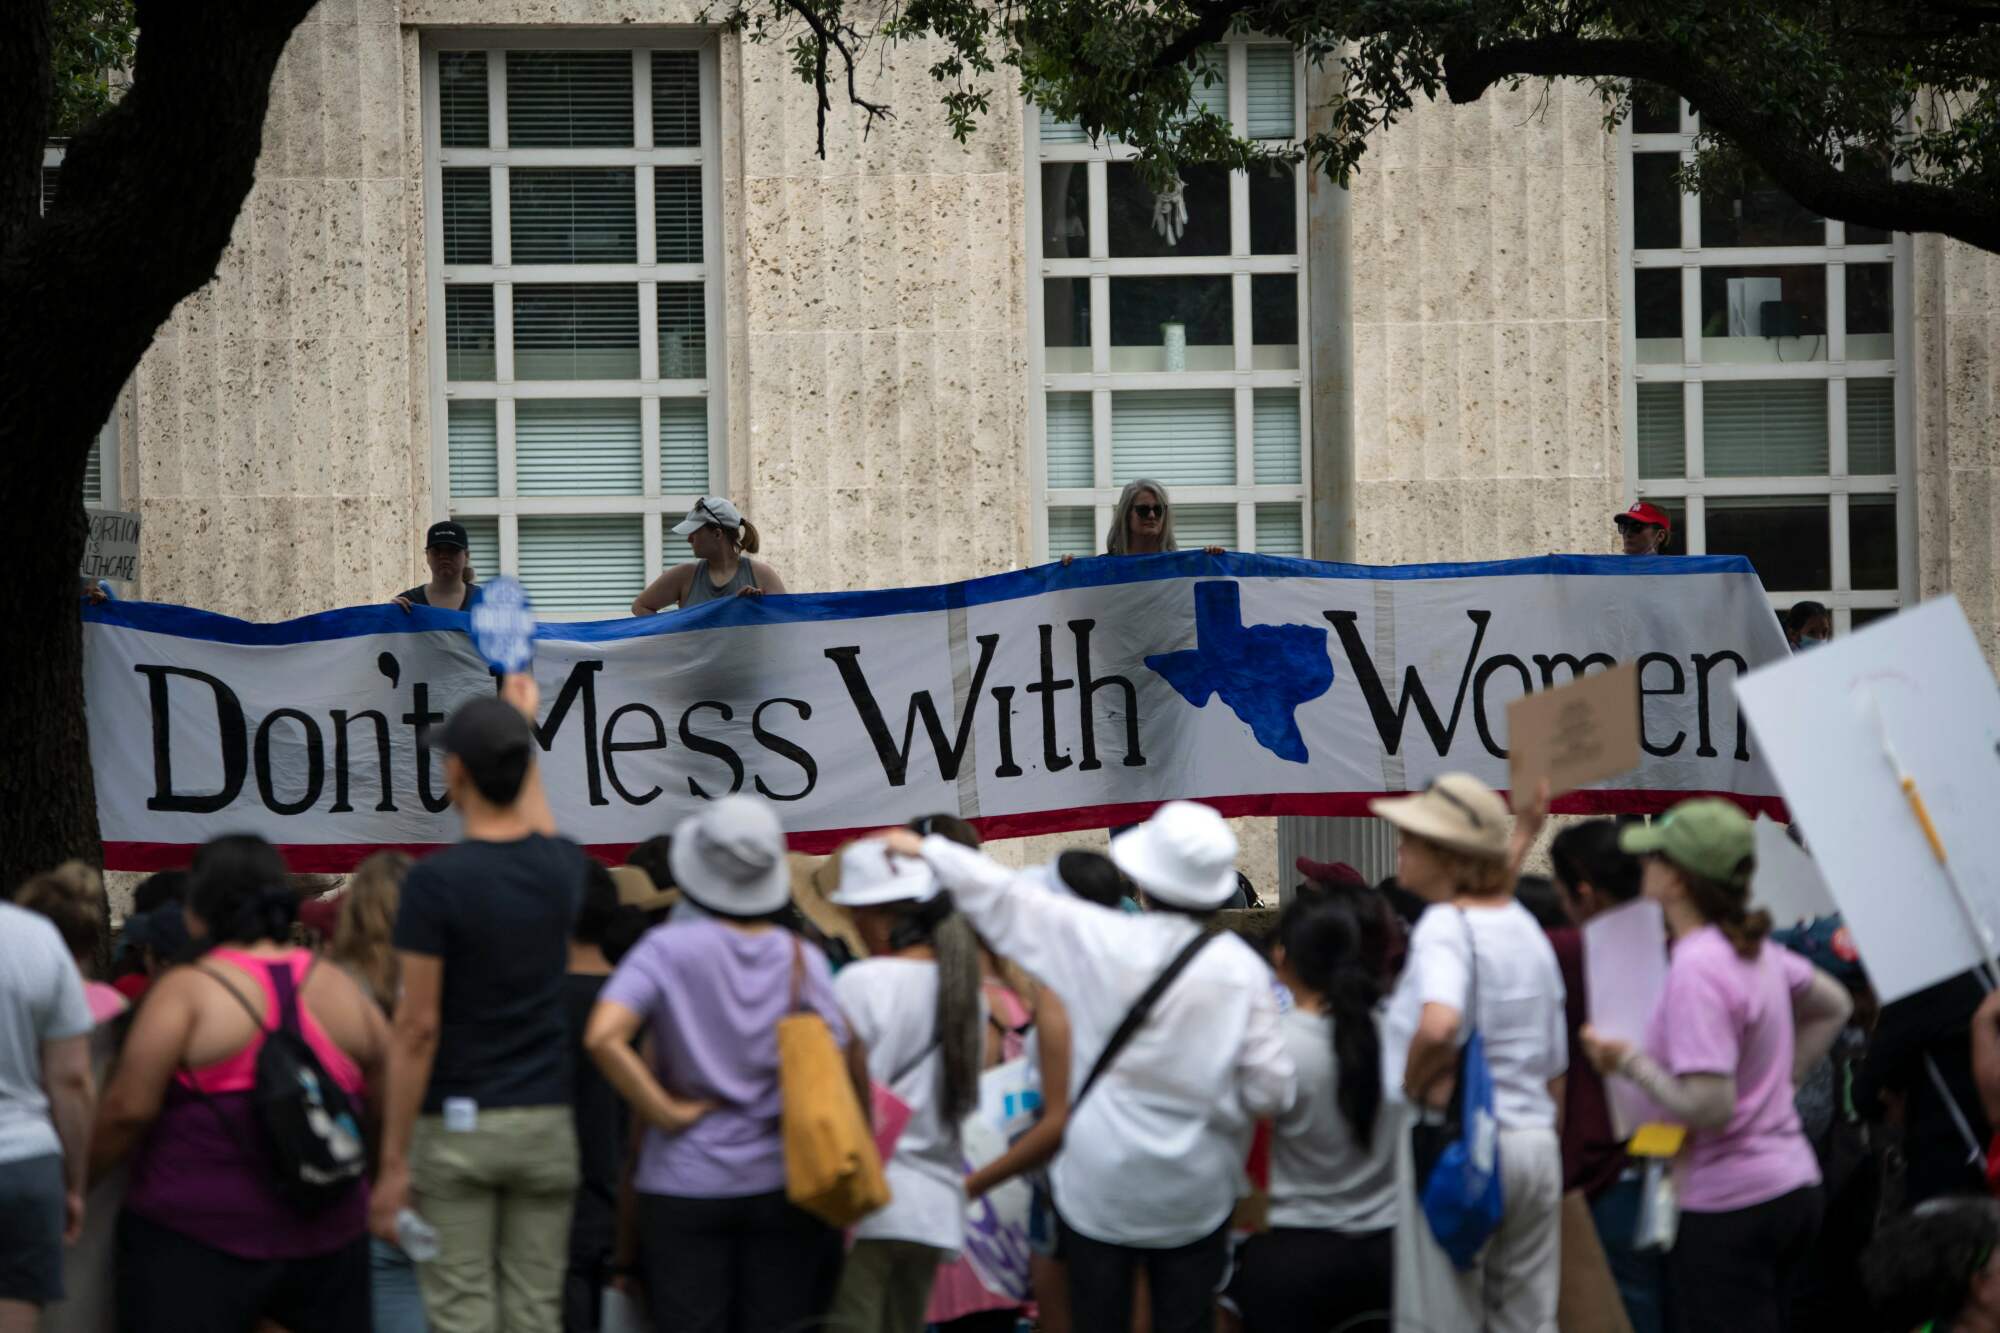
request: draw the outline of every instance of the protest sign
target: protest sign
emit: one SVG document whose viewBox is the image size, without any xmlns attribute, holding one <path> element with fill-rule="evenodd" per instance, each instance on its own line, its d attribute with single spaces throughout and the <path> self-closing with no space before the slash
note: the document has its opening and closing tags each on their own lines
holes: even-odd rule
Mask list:
<svg viewBox="0 0 2000 1333">
<path fill-rule="evenodd" d="M 80 576 L 90 580 L 109 579 L 129 582 L 137 579 L 140 536 L 140 519 L 138 513 L 90 509 L 86 509 L 88 524 L 87 542 L 80 566 Z"/>
<path fill-rule="evenodd" d="M 1027 1179 L 1017 1176 L 996 1186 L 967 1204 L 967 1226 L 963 1254 L 982 1286 L 994 1294 L 1024 1303 L 1032 1297 L 1030 1228 L 1034 1191 Z M 962 1168 L 966 1175 L 995 1161 L 1038 1120 L 1041 1102 L 1035 1066 L 1023 1056 L 986 1070 L 980 1078 L 980 1106 L 961 1125 Z"/>
<path fill-rule="evenodd" d="M 721 600 L 661 616 L 537 626 L 533 667 L 543 702 L 537 734 L 552 813 L 568 836 L 612 857 L 726 792 L 751 791 L 777 802 L 795 851 L 826 850 L 856 832 L 933 810 L 958 813 L 991 838 L 1131 823 L 1168 798 L 1202 799 L 1227 814 L 1366 814 L 1369 801 L 1459 769 L 1505 785 L 1507 702 L 1622 660 L 1636 663 L 1643 705 L 1640 766 L 1616 788 L 1576 792 L 1556 803 L 1566 811 L 1660 810 L 1691 793 L 1725 793 L 1753 809 L 1776 805 L 1776 788 L 1754 753 L 1729 687 L 1734 676 L 1785 652 L 1757 577 L 1739 556 L 1632 562 L 1608 556 L 1382 568 L 1191 552 L 1159 556 L 1091 559 L 939 587 Z M 254 831 L 283 847 L 294 870 L 341 870 L 385 845 L 421 849 L 455 839 L 433 737 L 453 706 L 496 685 L 457 611 L 377 605 L 263 626 L 182 608 L 121 602 L 85 608 L 86 696 L 103 836 L 113 869 L 184 864 L 190 847 L 222 832 Z"/>
<path fill-rule="evenodd" d="M 1519 697 L 1508 706 L 1511 788 L 1532 793 L 1539 781 L 1548 780 L 1551 795 L 1562 795 L 1591 783 L 1622 775 L 1638 767 L 1641 758 L 1639 677 L 1636 666 L 1628 663 L 1581 677 L 1573 683 Z"/>
<path fill-rule="evenodd" d="M 1660 904 L 1646 899 L 1638 899 L 1597 914 L 1582 926 L 1588 1020 L 1602 1037 L 1642 1046 L 1649 1020 L 1665 988 L 1668 967 L 1667 934 Z M 1621 1142 L 1654 1113 L 1649 1101 L 1637 1087 L 1625 1079 L 1606 1079 L 1605 1084 L 1615 1132 Z"/>
<path fill-rule="evenodd" d="M 511 576 L 500 575 L 479 588 L 469 609 L 470 633 L 476 648 L 492 670 L 503 673 L 523 672 L 532 665 L 534 636 L 537 624 L 527 592 L 521 583 Z"/>
<path fill-rule="evenodd" d="M 1993 950 L 1981 940 L 2000 918 L 2000 822 L 1993 819 L 1995 786 L 2000 782 L 2000 690 L 1954 597 L 1921 605 L 1820 648 L 1752 673 L 1738 684 L 1737 692 L 1817 865 L 1853 934 L 1875 990 L 1886 1004 L 1979 965 Z M 1969 917 L 1899 779 L 1902 771 L 1912 778 L 1971 910 Z"/>
<path fill-rule="evenodd" d="M 1784 827 L 1762 816 L 1755 821 L 1756 868 L 1751 889 L 1753 904 L 1769 912 L 1780 929 L 1837 912 L 1838 908 L 1814 859 L 1792 841 Z"/>
</svg>

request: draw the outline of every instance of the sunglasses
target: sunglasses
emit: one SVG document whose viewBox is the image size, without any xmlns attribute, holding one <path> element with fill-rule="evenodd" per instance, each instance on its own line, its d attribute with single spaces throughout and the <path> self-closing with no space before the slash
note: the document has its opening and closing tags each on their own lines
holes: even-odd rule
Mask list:
<svg viewBox="0 0 2000 1333">
<path fill-rule="evenodd" d="M 1132 512 L 1142 518 L 1153 519 L 1162 518 L 1166 513 L 1164 505 L 1150 505 L 1141 504 L 1132 506 Z"/>
</svg>

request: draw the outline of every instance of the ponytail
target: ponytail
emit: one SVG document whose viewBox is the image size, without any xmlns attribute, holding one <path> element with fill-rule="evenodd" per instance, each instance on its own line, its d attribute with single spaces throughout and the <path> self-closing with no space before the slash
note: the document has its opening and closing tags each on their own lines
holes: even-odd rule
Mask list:
<svg viewBox="0 0 2000 1333">
<path fill-rule="evenodd" d="M 1716 926 L 1728 940 L 1739 957 L 1749 961 L 1757 958 L 1763 941 L 1771 932 L 1774 921 L 1767 910 L 1748 910 L 1749 890 L 1754 867 L 1754 858 L 1745 858 L 1729 881 L 1720 881 L 1697 875 L 1670 861 L 1682 878 L 1691 901 L 1704 920 Z"/>
<path fill-rule="evenodd" d="M 1359 886 L 1339 885 L 1323 893 L 1297 896 L 1280 918 L 1275 937 L 1285 950 L 1287 966 L 1302 987 L 1323 1000 L 1333 1021 L 1333 1054 L 1338 1075 L 1337 1102 L 1356 1140 L 1364 1146 L 1371 1144 L 1383 1100 L 1380 1037 L 1373 1012 L 1382 995 L 1378 969 L 1363 955 L 1365 908 L 1359 898 L 1372 892 Z"/>
<path fill-rule="evenodd" d="M 938 982 L 935 1024 L 942 1062 L 940 1116 L 947 1125 L 955 1126 L 978 1107 L 985 1038 L 980 1015 L 980 998 L 983 975 L 980 944 L 969 923 L 956 912 L 949 893 L 941 892 L 923 903 L 909 905 L 891 932 L 891 948 L 900 949 L 927 942 L 935 952 Z"/>
<path fill-rule="evenodd" d="M 743 554 L 755 554 L 759 552 L 761 543 L 759 532 L 753 523 L 744 517 L 738 530 L 736 545 Z"/>
</svg>

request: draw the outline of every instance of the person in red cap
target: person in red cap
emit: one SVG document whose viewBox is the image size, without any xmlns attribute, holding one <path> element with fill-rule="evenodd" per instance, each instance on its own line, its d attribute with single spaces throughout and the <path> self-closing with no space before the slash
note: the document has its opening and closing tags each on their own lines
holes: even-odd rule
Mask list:
<svg viewBox="0 0 2000 1333">
<path fill-rule="evenodd" d="M 1671 535 L 1671 521 L 1667 514 L 1656 505 L 1641 500 L 1616 516 L 1614 521 L 1620 535 L 1623 555 L 1634 556 L 1664 554 Z"/>
</svg>

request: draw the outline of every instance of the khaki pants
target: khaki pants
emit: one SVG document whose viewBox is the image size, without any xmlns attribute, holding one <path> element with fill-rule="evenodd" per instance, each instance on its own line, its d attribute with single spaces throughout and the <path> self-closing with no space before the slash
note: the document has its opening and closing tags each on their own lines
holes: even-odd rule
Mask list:
<svg viewBox="0 0 2000 1333">
<path fill-rule="evenodd" d="M 436 1333 L 560 1333 L 560 1299 L 568 1258 L 568 1234 L 579 1169 L 572 1112 L 567 1106 L 481 1110 L 473 1131 L 447 1132 L 441 1116 L 423 1115 L 415 1127 L 411 1159 L 412 1206 L 439 1233 L 440 1255 L 417 1269 L 427 1314 Z"/>
<path fill-rule="evenodd" d="M 858 1240 L 848 1254 L 842 1273 L 829 1326 L 844 1333 L 921 1333 L 937 1269 L 946 1251 L 906 1240 Z"/>
</svg>

